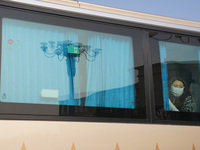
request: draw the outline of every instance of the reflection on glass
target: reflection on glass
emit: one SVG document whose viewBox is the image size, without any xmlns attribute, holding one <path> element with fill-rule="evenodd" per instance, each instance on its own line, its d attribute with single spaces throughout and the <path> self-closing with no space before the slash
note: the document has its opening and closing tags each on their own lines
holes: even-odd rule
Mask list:
<svg viewBox="0 0 200 150">
<path fill-rule="evenodd" d="M 1 102 L 18 103 L 50 104 L 57 105 L 85 106 L 98 107 L 126 108 L 135 109 L 134 77 L 134 71 L 130 72 L 130 68 L 134 68 L 132 37 L 83 30 L 49 25 L 4 18 L 2 21 L 2 44 L 1 67 Z M 70 55 L 69 50 L 74 48 L 79 47 L 79 53 Z M 95 55 L 95 59 L 89 62 L 89 57 Z M 80 53 L 82 49 L 87 53 Z"/>
<path fill-rule="evenodd" d="M 187 45 L 183 44 L 178 44 L 167 42 L 159 42 L 159 46 L 160 54 L 162 83 L 163 93 L 164 109 L 168 111 L 173 111 L 194 112 L 200 112 L 200 56 L 200 47 Z"/>
</svg>

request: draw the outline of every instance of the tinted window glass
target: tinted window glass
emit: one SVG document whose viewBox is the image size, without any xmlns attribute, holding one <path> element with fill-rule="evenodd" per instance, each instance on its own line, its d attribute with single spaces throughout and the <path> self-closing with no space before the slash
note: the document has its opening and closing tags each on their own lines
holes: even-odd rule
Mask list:
<svg viewBox="0 0 200 150">
<path fill-rule="evenodd" d="M 4 18 L 3 20 L 2 45 L 1 90 L 2 102 L 8 102 L 27 103 L 76 105 L 81 105 L 81 98 L 86 98 L 84 106 L 126 108 L 135 108 L 134 84 L 134 72 L 131 70 L 134 68 L 132 40 L 131 37 L 111 34 L 88 31 L 42 24 Z"/>
<path fill-rule="evenodd" d="M 154 77 L 155 97 L 156 114 L 159 119 L 180 120 L 191 120 L 195 121 L 199 120 L 198 116 L 200 111 L 200 82 L 199 78 L 200 60 L 200 48 L 198 39 L 196 38 L 166 34 L 159 33 L 151 37 L 151 46 L 153 51 L 157 53 L 152 55 L 153 61 L 153 73 Z"/>
<path fill-rule="evenodd" d="M 2 17 L 2 38 L 1 61 L 1 107 L 6 106 L 1 112 L 4 113 L 20 113 L 27 114 L 22 111 L 16 110 L 9 110 L 8 106 L 15 105 L 26 106 L 32 108 L 26 112 L 35 114 L 34 107 L 45 107 L 45 112 L 42 111 L 38 114 L 49 114 L 47 107 L 48 108 L 54 107 L 54 111 L 49 113 L 55 115 L 90 116 L 119 117 L 132 118 L 136 117 L 141 118 L 145 118 L 144 82 L 142 52 L 140 48 L 140 31 L 127 29 L 120 27 L 87 23 L 83 23 L 82 28 L 77 24 L 82 22 L 73 20 L 69 26 L 65 24 L 71 20 L 55 19 L 56 24 L 50 23 L 40 22 L 37 15 L 35 15 L 34 21 L 27 19 L 21 19 L 6 17 Z M 72 24 L 76 24 L 73 28 Z"/>
</svg>

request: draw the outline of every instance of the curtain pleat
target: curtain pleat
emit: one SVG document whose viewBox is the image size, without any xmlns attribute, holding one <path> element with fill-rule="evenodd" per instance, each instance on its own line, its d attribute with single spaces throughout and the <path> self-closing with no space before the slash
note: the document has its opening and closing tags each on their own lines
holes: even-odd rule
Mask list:
<svg viewBox="0 0 200 150">
<path fill-rule="evenodd" d="M 101 48 L 102 50 L 100 54 L 96 56 L 95 61 L 92 62 L 88 61 L 87 64 L 87 90 L 86 101 L 85 105 L 88 106 L 101 107 L 124 108 L 134 108 L 134 74 L 129 71 L 134 66 L 132 41 L 130 37 L 121 36 L 117 35 L 105 34 L 91 34 L 88 40 L 88 45 L 92 46 L 93 49 L 97 48 Z"/>
</svg>

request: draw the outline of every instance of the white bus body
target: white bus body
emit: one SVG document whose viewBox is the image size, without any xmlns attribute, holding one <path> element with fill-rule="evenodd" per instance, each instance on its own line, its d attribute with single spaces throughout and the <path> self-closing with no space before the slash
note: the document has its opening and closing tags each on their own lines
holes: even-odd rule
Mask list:
<svg viewBox="0 0 200 150">
<path fill-rule="evenodd" d="M 151 116 L 142 120 L 145 122 L 135 121 L 126 121 L 116 120 L 112 122 L 102 119 L 98 120 L 98 118 L 93 122 L 92 120 L 83 118 L 79 119 L 74 118 L 70 119 L 52 119 L 37 118 L 38 114 L 23 114 L 23 109 L 19 114 L 15 114 L 15 111 L 1 114 L 0 127 L 0 149 L 9 150 L 79 150 L 150 150 L 196 150 L 200 149 L 200 129 L 198 121 L 194 123 L 189 122 L 189 124 L 176 121 L 175 123 L 171 122 L 153 122 L 151 118 L 155 119 L 153 114 L 148 114 Z M 24 7 L 28 10 L 30 6 L 35 9 L 31 11 L 43 10 L 57 12 L 75 14 L 76 18 L 78 15 L 87 16 L 93 18 L 99 18 L 100 22 L 104 19 L 116 22 L 123 22 L 129 26 L 136 24 L 138 28 L 149 30 L 157 29 L 163 31 L 170 30 L 170 32 L 177 31 L 177 33 L 189 33 L 190 37 L 193 33 L 195 37 L 200 38 L 200 23 L 192 21 L 166 17 L 142 13 L 96 5 L 78 1 L 50 0 L 42 0 L 38 1 L 30 0 L 8 0 L 0 2 L 0 6 L 3 8 L 8 4 L 8 9 L 14 9 L 20 6 L 20 9 Z M 146 111 L 146 113 L 153 112 L 154 107 L 150 106 L 148 107 L 152 109 Z M 56 89 L 56 96 L 53 98 L 58 98 L 60 93 Z M 152 105 L 155 103 L 150 102 L 146 102 L 146 105 Z M 55 15 L 51 12 L 47 15 Z M 150 92 L 146 94 L 152 96 Z M 149 85 L 152 83 L 144 83 Z M 153 97 L 150 101 L 154 101 Z M 25 118 L 21 117 L 18 116 L 25 116 Z M 5 113 L 6 111 L 7 105 L 5 108 Z"/>
</svg>

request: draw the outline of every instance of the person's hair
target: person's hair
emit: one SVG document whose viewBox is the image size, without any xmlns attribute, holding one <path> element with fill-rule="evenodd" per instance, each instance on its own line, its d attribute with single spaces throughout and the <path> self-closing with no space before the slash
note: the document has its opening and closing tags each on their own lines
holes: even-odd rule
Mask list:
<svg viewBox="0 0 200 150">
<path fill-rule="evenodd" d="M 186 81 L 182 78 L 178 76 L 174 76 L 176 77 L 171 77 L 168 81 L 168 87 L 169 95 L 169 99 L 174 102 L 174 104 L 180 111 L 182 107 L 185 99 L 188 95 L 188 87 Z M 175 97 L 171 92 L 171 86 L 174 81 L 175 81 L 177 80 L 182 82 L 184 86 L 184 90 L 183 94 L 179 97 Z"/>
</svg>

